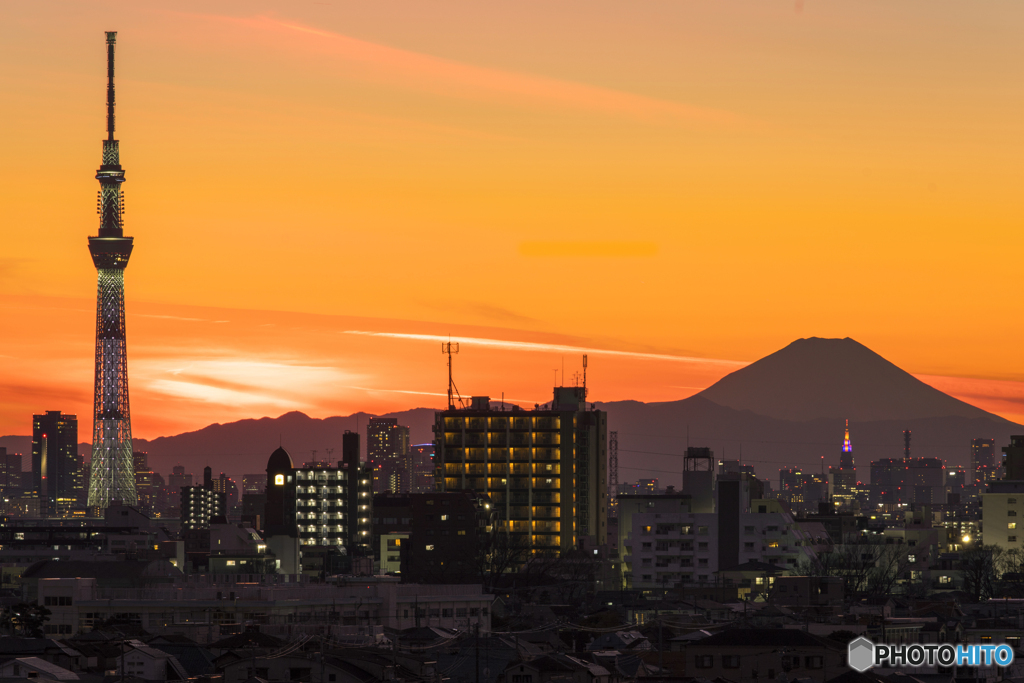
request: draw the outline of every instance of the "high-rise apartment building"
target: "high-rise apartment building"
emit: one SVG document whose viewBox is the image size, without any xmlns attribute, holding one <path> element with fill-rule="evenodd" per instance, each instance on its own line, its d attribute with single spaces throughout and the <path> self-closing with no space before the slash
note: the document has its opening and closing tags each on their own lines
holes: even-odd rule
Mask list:
<svg viewBox="0 0 1024 683">
<path fill-rule="evenodd" d="M 77 505 L 77 489 L 79 460 L 77 451 L 78 427 L 76 415 L 63 414 L 59 411 L 48 411 L 44 414 L 33 416 L 32 466 L 33 485 L 40 502 L 40 515 L 47 516 L 66 514 Z"/>
<path fill-rule="evenodd" d="M 437 480 L 443 491 L 469 490 L 489 496 L 498 517 L 497 532 L 508 534 L 536 554 L 553 555 L 587 544 L 605 544 L 607 536 L 607 415 L 603 411 L 587 410 L 583 387 L 556 387 L 550 409 L 526 411 L 514 407 L 510 410 L 491 409 L 488 397 L 474 397 L 468 409 L 451 409 L 437 413 L 435 428 Z"/>
<path fill-rule="evenodd" d="M 370 418 L 367 430 L 367 459 L 374 469 L 373 487 L 374 493 L 389 492 L 401 493 L 409 491 L 411 470 L 409 449 L 410 433 L 409 428 L 398 424 L 396 418 Z"/>
<path fill-rule="evenodd" d="M 326 463 L 317 463 L 313 466 L 294 467 L 290 456 L 284 448 L 277 448 L 268 459 L 265 517 L 265 529 L 269 535 L 293 536 L 304 546 L 343 546 L 369 545 L 372 519 L 372 477 L 369 470 L 359 464 L 359 450 L 358 435 L 347 431 L 343 443 L 343 459 L 340 467 L 333 467 Z"/>
<path fill-rule="evenodd" d="M 209 529 L 212 521 L 216 518 L 226 518 L 227 514 L 226 495 L 202 486 L 187 486 L 180 489 L 180 512 L 181 526 L 183 530 Z"/>
<path fill-rule="evenodd" d="M 228 512 L 228 501 L 226 492 L 215 490 L 215 481 L 212 476 L 212 470 L 208 465 L 204 470 L 203 484 L 199 486 L 183 486 L 180 490 L 180 507 L 181 525 L 183 530 L 209 529 L 212 521 L 216 518 L 226 519 Z"/>
</svg>

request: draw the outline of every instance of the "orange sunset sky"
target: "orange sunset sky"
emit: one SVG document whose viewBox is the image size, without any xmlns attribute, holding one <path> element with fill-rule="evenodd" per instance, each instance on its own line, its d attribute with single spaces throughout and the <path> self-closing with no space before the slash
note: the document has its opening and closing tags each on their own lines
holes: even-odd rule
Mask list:
<svg viewBox="0 0 1024 683">
<path fill-rule="evenodd" d="M 447 378 L 439 340 L 462 342 L 455 368 L 459 390 L 533 404 L 548 400 L 553 381 L 570 380 L 587 352 L 592 400 L 683 398 L 801 336 L 852 337 L 943 391 L 1017 421 L 1024 421 L 1024 334 L 1019 263 L 1024 249 L 1024 5 L 1018 2 L 866 1 L 431 2 L 59 2 L 3 3 L 0 47 L 3 138 L 0 270 L 0 434 L 29 434 L 34 411 L 78 412 L 81 441 L 90 440 L 96 275 L 85 242 L 97 230 L 95 173 L 104 134 L 105 30 L 117 30 L 117 135 L 125 168 L 126 228 L 136 247 L 126 274 L 129 367 L 134 435 L 150 438 L 221 422 L 299 410 L 317 416 L 441 406 Z"/>
</svg>

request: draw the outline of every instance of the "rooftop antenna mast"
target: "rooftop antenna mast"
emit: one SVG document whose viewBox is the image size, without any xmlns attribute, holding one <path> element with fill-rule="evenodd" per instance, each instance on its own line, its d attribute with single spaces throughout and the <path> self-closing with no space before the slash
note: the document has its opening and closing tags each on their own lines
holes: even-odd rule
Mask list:
<svg viewBox="0 0 1024 683">
<path fill-rule="evenodd" d="M 465 407 L 453 380 L 452 359 L 452 354 L 459 354 L 459 343 L 454 343 L 450 342 L 441 342 L 441 353 L 447 355 L 448 378 L 448 410 L 455 410 L 454 398 L 458 398 L 460 405 Z"/>
<path fill-rule="evenodd" d="M 910 455 L 911 430 L 903 430 L 904 442 L 904 459 L 909 460 L 911 456 Z"/>
<path fill-rule="evenodd" d="M 608 484 L 611 491 L 611 506 L 613 510 L 617 510 L 618 480 L 618 436 L 617 431 L 610 431 L 609 436 L 608 451 L 609 455 L 608 476 Z"/>
<path fill-rule="evenodd" d="M 583 399 L 585 402 L 587 395 L 587 389 L 586 374 L 588 363 L 588 359 L 587 354 L 583 354 L 582 360 L 583 372 Z"/>
</svg>

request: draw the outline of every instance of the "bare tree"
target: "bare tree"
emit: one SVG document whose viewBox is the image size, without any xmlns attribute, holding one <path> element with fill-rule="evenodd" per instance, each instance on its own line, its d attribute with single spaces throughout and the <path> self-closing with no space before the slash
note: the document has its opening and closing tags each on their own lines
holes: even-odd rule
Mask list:
<svg viewBox="0 0 1024 683">
<path fill-rule="evenodd" d="M 880 596 L 891 594 L 895 588 L 908 572 L 909 563 L 907 547 L 901 544 L 889 544 L 873 540 L 835 546 L 827 552 L 819 553 L 816 559 L 799 564 L 800 571 L 810 576 L 843 578 L 845 594 L 849 600 L 859 595 Z"/>
<path fill-rule="evenodd" d="M 1001 562 L 1002 547 L 994 545 L 978 545 L 960 553 L 960 560 L 959 564 L 964 584 L 964 591 L 968 593 L 974 602 L 978 602 L 983 598 L 988 598 L 993 596 L 996 577 L 996 568 Z"/>
<path fill-rule="evenodd" d="M 900 580 L 905 578 L 909 568 L 908 547 L 902 544 L 887 544 L 877 546 L 874 562 L 867 574 L 866 591 L 869 595 L 877 597 L 891 595 Z"/>
<path fill-rule="evenodd" d="M 1002 551 L 999 557 L 999 563 L 997 567 L 997 572 L 999 576 L 999 583 L 1005 596 L 1016 598 L 1024 598 L 1024 549 L 1016 548 Z"/>
</svg>

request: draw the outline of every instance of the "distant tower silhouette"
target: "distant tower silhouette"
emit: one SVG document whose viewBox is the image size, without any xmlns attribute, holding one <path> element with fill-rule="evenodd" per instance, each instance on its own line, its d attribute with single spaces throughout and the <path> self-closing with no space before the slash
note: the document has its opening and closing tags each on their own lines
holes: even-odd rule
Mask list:
<svg viewBox="0 0 1024 683">
<path fill-rule="evenodd" d="M 904 442 L 904 459 L 909 460 L 911 456 L 910 454 L 911 434 L 911 430 L 903 430 Z"/>
<path fill-rule="evenodd" d="M 133 238 L 123 236 L 123 199 L 120 186 L 125 180 L 125 174 L 120 165 L 118 141 L 114 137 L 115 124 L 114 57 L 116 32 L 107 32 L 107 139 L 103 141 L 102 162 L 96 176 L 100 183 L 98 210 L 101 220 L 98 236 L 89 238 L 89 249 L 98 274 L 97 320 L 95 366 L 93 443 L 88 501 L 89 506 L 108 507 L 111 502 L 117 500 L 129 505 L 137 505 L 129 403 L 126 350 L 124 295 L 124 272 L 133 248 Z"/>
<path fill-rule="evenodd" d="M 848 418 L 845 423 L 845 432 L 842 453 L 840 457 L 840 469 L 854 469 L 854 459 L 852 451 L 852 446 L 850 438 L 849 423 Z"/>
</svg>

